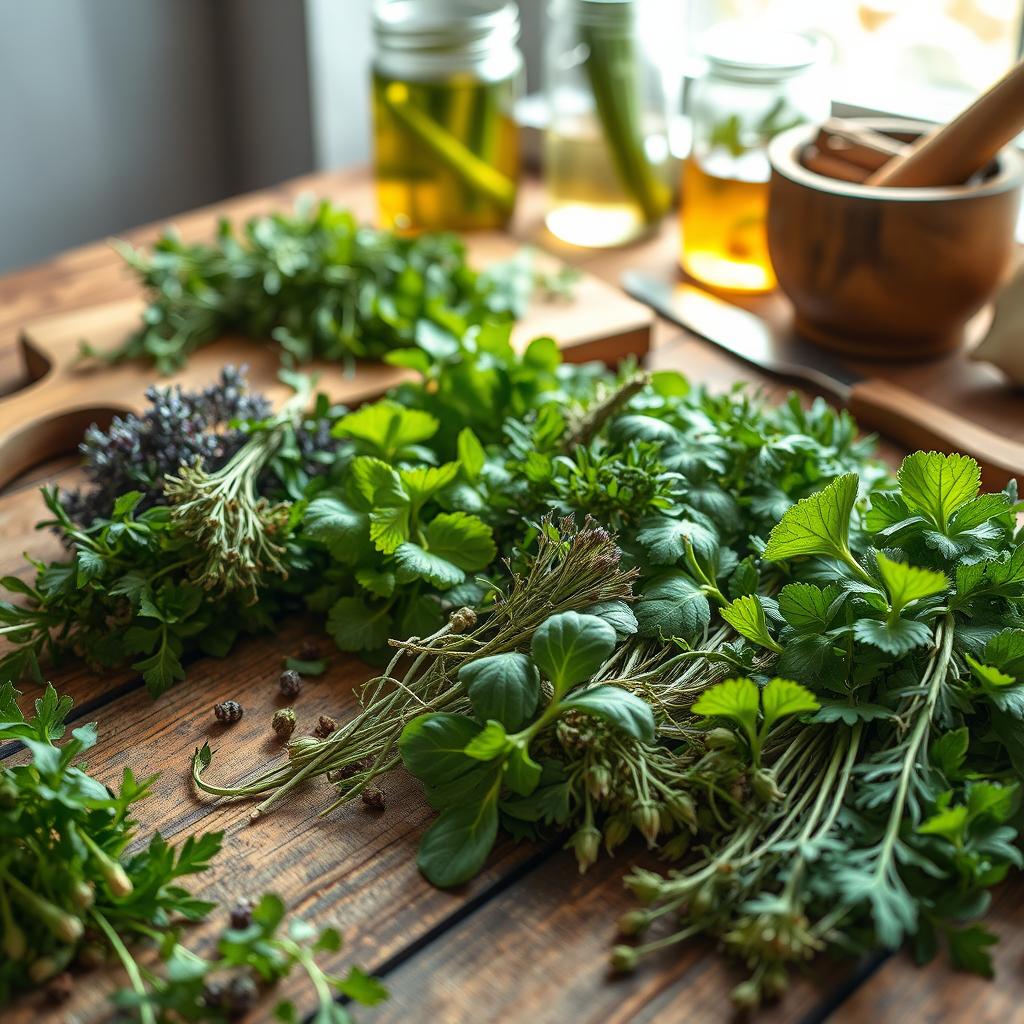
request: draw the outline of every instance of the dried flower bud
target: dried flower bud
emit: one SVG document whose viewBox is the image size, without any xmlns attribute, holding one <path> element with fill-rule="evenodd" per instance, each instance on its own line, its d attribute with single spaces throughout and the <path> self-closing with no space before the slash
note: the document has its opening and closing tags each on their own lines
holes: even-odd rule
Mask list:
<svg viewBox="0 0 1024 1024">
<path fill-rule="evenodd" d="M 625 973 L 632 972 L 636 967 L 639 959 L 639 955 L 634 947 L 623 945 L 617 945 L 613 950 L 610 959 L 611 966 L 615 971 Z"/>
<path fill-rule="evenodd" d="M 664 883 L 662 876 L 656 873 L 642 869 L 636 869 L 627 878 L 625 883 L 627 887 L 637 900 L 644 905 L 649 904 L 660 896 Z"/>
<path fill-rule="evenodd" d="M 753 774 L 752 781 L 753 790 L 760 800 L 765 803 L 774 803 L 782 799 L 785 795 L 778 785 L 774 773 L 767 769 L 759 769 Z"/>
<path fill-rule="evenodd" d="M 237 722 L 243 716 L 243 708 L 237 701 L 229 700 L 214 705 L 214 713 L 217 721 L 226 724 L 231 724 Z"/>
<path fill-rule="evenodd" d="M 634 807 L 632 813 L 632 820 L 636 827 L 645 838 L 649 847 L 654 845 L 661 826 L 660 814 L 658 805 L 650 801 L 644 801 Z"/>
<path fill-rule="evenodd" d="M 464 606 L 452 611 L 449 617 L 449 623 L 452 632 L 458 634 L 464 633 L 472 629 L 477 624 L 477 614 L 472 608 Z"/>
<path fill-rule="evenodd" d="M 688 832 L 680 832 L 667 842 L 662 844 L 659 849 L 659 858 L 666 860 L 677 860 L 682 858 L 689 850 L 691 843 L 691 834 Z"/>
<path fill-rule="evenodd" d="M 666 800 L 667 807 L 674 821 L 695 831 L 697 827 L 697 818 L 696 809 L 693 799 L 687 794 L 683 792 L 677 792 L 671 794 Z"/>
<path fill-rule="evenodd" d="M 72 901 L 77 908 L 82 910 L 87 909 L 92 906 L 95 900 L 95 890 L 93 885 L 83 880 L 77 880 L 72 884 L 71 891 L 71 897 Z"/>
<path fill-rule="evenodd" d="M 272 718 L 272 726 L 276 735 L 282 739 L 288 739 L 292 734 L 295 728 L 296 722 L 296 716 L 294 710 L 289 707 L 277 709 Z"/>
<path fill-rule="evenodd" d="M 734 987 L 731 993 L 731 999 L 736 1008 L 743 1011 L 750 1011 L 755 1010 L 760 1006 L 761 996 L 759 987 L 752 978 Z"/>
<path fill-rule="evenodd" d="M 384 792 L 381 789 L 374 787 L 363 789 L 361 795 L 362 803 L 371 810 L 378 811 L 383 811 L 386 805 Z"/>
<path fill-rule="evenodd" d="M 736 748 L 738 741 L 736 734 L 730 729 L 724 726 L 720 726 L 707 731 L 704 735 L 704 739 L 708 748 L 715 750 L 733 751 Z"/>
<path fill-rule="evenodd" d="M 252 921 L 253 902 L 248 899 L 241 899 L 234 906 L 230 912 L 229 921 L 229 927 L 234 930 L 242 930 L 248 928 Z"/>
<path fill-rule="evenodd" d="M 617 924 L 618 933 L 624 936 L 633 936 L 642 933 L 650 925 L 650 917 L 644 910 L 630 910 L 619 917 Z"/>
<path fill-rule="evenodd" d="M 571 847 L 575 853 L 580 873 L 582 874 L 596 861 L 600 847 L 601 839 L 601 832 L 591 825 L 584 825 L 575 832 L 566 845 L 567 848 Z"/>
<path fill-rule="evenodd" d="M 327 715 L 320 715 L 318 721 L 313 735 L 321 739 L 325 739 L 337 729 L 337 723 L 333 718 Z"/>
<path fill-rule="evenodd" d="M 762 987 L 764 995 L 770 999 L 778 999 L 787 992 L 789 979 L 786 971 L 781 965 L 775 964 L 767 969 L 762 979 Z"/>
<path fill-rule="evenodd" d="M 610 853 L 627 839 L 631 830 L 631 822 L 624 814 L 616 813 L 608 818 L 605 824 L 604 835 L 606 852 Z"/>
<path fill-rule="evenodd" d="M 286 698 L 294 698 L 301 692 L 303 681 L 299 673 L 293 669 L 286 669 L 281 674 L 279 678 L 279 685 L 280 691 Z"/>
<path fill-rule="evenodd" d="M 601 800 L 608 796 L 612 780 L 611 773 L 607 765 L 601 763 L 591 764 L 586 771 L 584 777 L 589 792 L 595 800 Z"/>
</svg>

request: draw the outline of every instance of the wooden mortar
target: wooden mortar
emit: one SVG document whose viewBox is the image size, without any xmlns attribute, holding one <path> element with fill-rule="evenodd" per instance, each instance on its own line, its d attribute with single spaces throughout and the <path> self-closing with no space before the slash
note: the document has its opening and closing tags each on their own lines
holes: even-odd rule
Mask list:
<svg viewBox="0 0 1024 1024">
<path fill-rule="evenodd" d="M 1014 261 L 1016 224 L 1024 175 L 1024 158 L 1009 147 L 998 154 L 990 174 L 977 185 L 922 188 L 890 188 L 833 179 L 808 169 L 801 162 L 802 153 L 817 138 L 816 126 L 799 126 L 776 137 L 768 148 L 772 169 L 767 230 L 770 256 L 781 288 L 794 305 L 796 329 L 811 340 L 847 354 L 876 359 L 905 360 L 934 356 L 950 350 L 962 342 L 964 325 L 994 293 Z M 931 127 L 921 122 L 870 117 L 862 123 L 902 142 L 912 142 Z"/>
</svg>

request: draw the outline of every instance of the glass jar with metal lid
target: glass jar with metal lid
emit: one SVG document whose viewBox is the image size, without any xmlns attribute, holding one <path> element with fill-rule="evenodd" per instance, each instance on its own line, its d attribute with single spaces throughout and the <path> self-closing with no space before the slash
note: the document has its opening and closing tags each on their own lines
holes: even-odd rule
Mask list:
<svg viewBox="0 0 1024 1024">
<path fill-rule="evenodd" d="M 580 246 L 601 247 L 629 243 L 657 226 L 670 207 L 679 166 L 670 148 L 670 125 L 679 108 L 685 7 L 677 0 L 550 0 L 546 42 L 545 77 L 548 119 L 544 143 L 544 169 L 548 203 L 546 225 L 560 239 Z"/>
<path fill-rule="evenodd" d="M 765 233 L 770 170 L 766 145 L 777 133 L 801 123 L 825 120 L 831 111 L 824 71 L 828 45 L 813 36 L 730 23 L 711 29 L 701 40 L 707 72 L 693 84 L 688 98 L 692 127 L 692 150 L 684 165 L 682 191 L 682 269 L 703 283 L 729 291 L 764 292 L 775 287 Z"/>
<path fill-rule="evenodd" d="M 381 225 L 401 231 L 496 228 L 506 225 L 514 209 L 519 168 L 519 139 L 512 111 L 523 79 L 523 60 L 517 44 L 520 29 L 517 5 L 507 0 L 378 0 L 374 9 L 373 103 L 376 182 Z"/>
</svg>

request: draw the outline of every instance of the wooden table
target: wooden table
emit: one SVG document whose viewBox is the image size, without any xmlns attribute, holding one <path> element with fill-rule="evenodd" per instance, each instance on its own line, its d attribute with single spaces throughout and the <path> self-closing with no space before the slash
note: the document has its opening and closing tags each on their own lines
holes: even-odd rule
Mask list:
<svg viewBox="0 0 1024 1024">
<path fill-rule="evenodd" d="M 347 941 L 333 968 L 355 960 L 382 978 L 392 993 L 389 1003 L 357 1015 L 366 1024 L 397 1022 L 532 1024 L 719 1021 L 731 1018 L 727 991 L 742 976 L 705 943 L 694 943 L 647 963 L 631 978 L 611 979 L 606 968 L 615 919 L 632 905 L 621 879 L 641 852 L 627 849 L 580 877 L 564 850 L 500 842 L 481 875 L 459 892 L 441 892 L 428 885 L 415 870 L 416 843 L 432 815 L 414 782 L 400 772 L 385 781 L 387 810 L 376 814 L 359 805 L 317 818 L 325 794 L 314 785 L 257 825 L 247 825 L 246 805 L 204 802 L 195 796 L 186 773 L 190 753 L 207 738 L 238 763 L 263 764 L 276 749 L 268 734 L 283 656 L 295 653 L 304 637 L 318 634 L 314 622 L 284 622 L 280 634 L 248 643 L 226 660 L 205 659 L 190 666 L 188 678 L 154 703 L 131 671 L 98 678 L 82 668 L 62 671 L 52 681 L 76 700 L 75 719 L 99 721 L 100 742 L 88 759 L 92 773 L 113 783 L 126 765 L 139 775 L 162 771 L 153 796 L 138 808 L 144 834 L 157 827 L 172 840 L 198 830 L 226 830 L 225 850 L 196 888 L 225 904 L 272 888 L 298 914 L 340 926 Z M 787 1000 L 759 1016 L 767 1021 L 928 1022 L 969 1019 L 975 1024 L 1024 1020 L 1024 928 L 1015 922 L 1024 904 L 1024 884 L 1015 880 L 997 891 L 989 921 L 1003 938 L 996 951 L 997 982 L 951 973 L 943 964 L 917 970 L 903 954 L 856 963 L 819 960 L 808 975 L 795 979 Z M 135 286 L 107 245 L 97 242 L 0 279 L 0 394 L 16 390 L 24 381 L 15 346 L 20 325 L 33 317 L 131 295 Z M 924 367 L 892 368 L 885 373 L 1011 436 L 1024 440 L 1024 399 L 1006 389 L 995 372 L 955 356 Z M 175 218 L 186 239 L 207 238 L 221 215 L 239 218 L 291 202 L 302 191 L 331 197 L 373 216 L 368 174 L 359 171 L 310 177 Z M 39 476 L 66 481 L 72 472 L 66 462 L 24 479 L 0 496 L 0 572 L 28 575 L 21 554 L 56 555 L 56 539 L 32 530 L 43 508 L 36 489 Z M 652 363 L 678 368 L 696 380 L 724 386 L 751 372 L 665 324 L 659 325 Z M 123 980 L 116 971 L 84 976 L 69 1003 L 54 1012 L 32 999 L 2 1014 L 5 1023 L 103 1020 L 108 1014 L 105 994 Z M 335 656 L 326 675 L 308 682 L 296 706 L 302 721 L 311 722 L 323 711 L 341 718 L 355 706 L 351 691 L 370 671 L 355 659 Z M 625 267 L 671 270 L 677 243 L 674 226 L 667 225 L 660 237 L 628 249 L 603 253 L 558 249 L 567 258 L 614 282 Z M 541 190 L 529 186 L 521 207 L 516 234 L 549 245 L 540 228 Z M 246 716 L 226 734 L 212 720 L 214 702 L 241 696 Z M 190 935 L 196 947 L 224 928 L 224 916 L 218 915 Z M 300 978 L 281 986 L 308 1011 L 310 994 Z M 126 233 L 134 244 L 153 240 L 159 225 Z M 780 300 L 767 300 L 761 307 L 778 316 Z M 781 394 L 785 386 L 763 381 L 770 393 Z M 268 1019 L 271 1002 L 251 1019 Z"/>
</svg>

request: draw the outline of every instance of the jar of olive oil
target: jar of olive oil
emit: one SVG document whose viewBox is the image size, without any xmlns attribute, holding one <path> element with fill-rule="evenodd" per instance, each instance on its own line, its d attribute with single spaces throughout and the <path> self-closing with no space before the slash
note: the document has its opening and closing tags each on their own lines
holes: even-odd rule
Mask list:
<svg viewBox="0 0 1024 1024">
<path fill-rule="evenodd" d="M 679 112 L 683 64 L 684 5 L 677 0 L 550 0 L 545 67 L 548 121 L 544 141 L 544 171 L 548 206 L 545 226 L 562 241 L 585 247 L 604 247 L 627 244 L 654 229 L 670 208 L 679 167 L 669 143 L 672 117 Z"/>
<path fill-rule="evenodd" d="M 508 222 L 515 204 L 519 166 L 519 139 L 512 108 L 520 93 L 523 76 L 523 58 L 517 46 L 520 28 L 517 5 L 507 0 L 378 0 L 374 10 L 375 58 L 373 68 L 373 98 L 376 186 L 382 226 L 403 232 L 500 228 Z"/>
<path fill-rule="evenodd" d="M 702 48 L 707 64 L 706 73 L 692 85 L 688 99 L 692 126 L 692 149 L 684 165 L 682 184 L 682 267 L 690 276 L 707 285 L 728 291 L 754 293 L 770 291 L 777 284 L 768 253 L 765 229 L 770 171 L 766 144 L 777 134 L 798 124 L 824 120 L 830 114 L 830 98 L 822 76 L 827 47 L 821 40 L 800 34 L 728 23 L 716 27 L 704 36 Z"/>
</svg>

